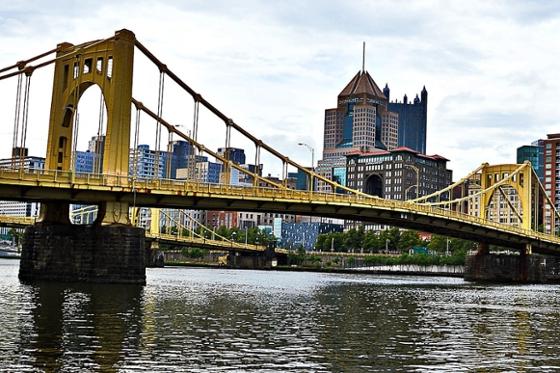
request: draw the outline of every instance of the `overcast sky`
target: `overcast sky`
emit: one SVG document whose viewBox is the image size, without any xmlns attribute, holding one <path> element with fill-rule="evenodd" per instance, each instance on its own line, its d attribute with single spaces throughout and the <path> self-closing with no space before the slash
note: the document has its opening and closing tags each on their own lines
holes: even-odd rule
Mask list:
<svg viewBox="0 0 560 373">
<path fill-rule="evenodd" d="M 555 1 L 244 1 L 48 1 L 2 1 L 0 8 L 0 68 L 51 48 L 61 41 L 76 43 L 110 36 L 118 29 L 127 28 L 184 80 L 227 115 L 259 137 L 300 163 L 310 164 L 310 152 L 296 143 L 304 141 L 316 149 L 316 161 L 322 152 L 324 109 L 335 107 L 337 94 L 361 67 L 362 40 L 367 43 L 366 68 L 380 87 L 389 84 L 392 98 L 414 97 L 425 85 L 429 93 L 427 152 L 448 157 L 456 179 L 486 161 L 493 163 L 513 163 L 518 146 L 560 131 L 560 72 L 560 3 Z M 28 142 L 34 155 L 44 156 L 52 81 L 52 69 L 35 73 L 32 84 Z M 8 156 L 12 141 L 15 81 L 0 81 L 1 110 L 0 157 Z M 137 56 L 133 96 L 156 109 L 158 74 Z M 164 116 L 188 129 L 192 124 L 192 100 L 167 83 Z M 93 89 L 85 94 L 81 104 L 79 148 L 85 149 L 88 138 L 96 134 L 98 93 Z M 201 139 L 210 146 L 223 146 L 222 126 L 203 113 Z M 142 142 L 153 143 L 154 125 L 146 119 L 142 121 Z M 248 144 L 234 138 L 234 145 L 250 148 Z M 271 165 L 269 172 L 278 174 L 280 167 Z"/>
</svg>

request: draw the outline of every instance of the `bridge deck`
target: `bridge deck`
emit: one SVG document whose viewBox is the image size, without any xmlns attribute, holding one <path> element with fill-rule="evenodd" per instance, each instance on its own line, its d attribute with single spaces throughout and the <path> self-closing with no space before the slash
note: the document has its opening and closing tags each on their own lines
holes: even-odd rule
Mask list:
<svg viewBox="0 0 560 373">
<path fill-rule="evenodd" d="M 161 179 L 147 180 L 135 180 L 127 176 L 85 174 L 51 171 L 17 171 L 0 169 L 0 199 L 47 201 L 63 201 L 77 203 L 95 204 L 107 201 L 127 202 L 136 206 L 251 211 L 264 211 L 295 214 L 325 216 L 386 224 L 436 233 L 514 248 L 521 248 L 530 243 L 534 252 L 560 255 L 560 238 L 543 233 L 497 223 L 474 216 L 430 206 L 351 194 L 331 194 L 296 190 L 200 183 Z"/>
</svg>

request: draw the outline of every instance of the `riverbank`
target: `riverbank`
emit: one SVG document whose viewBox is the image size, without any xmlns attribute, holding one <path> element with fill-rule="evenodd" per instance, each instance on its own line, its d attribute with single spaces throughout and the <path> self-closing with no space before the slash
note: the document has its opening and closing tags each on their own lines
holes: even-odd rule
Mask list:
<svg viewBox="0 0 560 373">
<path fill-rule="evenodd" d="M 330 267 L 326 268 L 302 266 L 278 266 L 271 268 L 264 268 L 261 270 L 274 271 L 305 272 L 328 273 L 351 274 L 369 274 L 392 275 L 423 276 L 457 277 L 462 278 L 464 274 L 464 266 L 429 266 L 407 265 L 400 265 L 396 266 L 379 266 L 352 268 L 336 268 Z M 234 269 L 230 266 L 226 266 L 215 263 L 187 262 L 173 262 L 164 264 L 169 267 L 193 267 L 204 268 L 227 269 Z"/>
</svg>

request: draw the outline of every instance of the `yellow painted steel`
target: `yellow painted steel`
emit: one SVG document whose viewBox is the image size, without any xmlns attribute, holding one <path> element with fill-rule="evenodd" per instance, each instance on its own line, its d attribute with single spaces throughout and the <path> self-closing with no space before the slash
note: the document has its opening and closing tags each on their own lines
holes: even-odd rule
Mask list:
<svg viewBox="0 0 560 373">
<path fill-rule="evenodd" d="M 107 126 L 103 157 L 103 174 L 122 176 L 128 175 L 130 139 L 130 120 L 132 91 L 133 63 L 135 36 L 131 31 L 119 30 L 109 39 L 86 43 L 76 46 L 69 43 L 59 44 L 55 66 L 45 168 L 61 171 L 72 171 L 72 143 L 74 136 L 74 123 L 79 101 L 85 91 L 96 84 L 102 92 L 107 111 Z M 103 208 L 104 213 L 101 217 L 104 224 L 128 224 L 128 204 L 108 201 Z M 42 214 L 47 215 L 48 205 Z"/>
<path fill-rule="evenodd" d="M 490 165 L 486 164 L 482 167 L 480 181 L 482 190 L 485 190 L 506 179 L 505 185 L 509 186 L 515 189 L 519 197 L 521 205 L 521 227 L 528 230 L 532 230 L 533 217 L 532 198 L 536 183 L 533 179 L 533 172 L 530 164 L 525 164 L 523 168 L 516 173 L 515 177 L 508 178 L 508 176 L 515 172 L 520 166 L 516 164 L 512 164 Z M 486 218 L 490 202 L 493 196 L 498 190 L 497 188 L 481 194 L 480 201 L 480 217 Z"/>
<path fill-rule="evenodd" d="M 33 187 L 42 188 L 41 193 L 48 199 L 49 194 L 62 189 L 71 190 L 75 192 L 86 191 L 106 192 L 119 194 L 126 193 L 145 193 L 162 198 L 166 196 L 181 197 L 205 197 L 217 200 L 232 199 L 278 204 L 324 206 L 335 206 L 339 208 L 349 207 L 367 210 L 371 209 L 397 211 L 418 216 L 426 216 L 437 217 L 481 227 L 489 227 L 498 231 L 512 233 L 517 235 L 560 245 L 560 238 L 530 229 L 502 224 L 488 220 L 482 216 L 472 216 L 452 210 L 443 209 L 436 206 L 413 204 L 403 201 L 379 199 L 360 195 L 342 194 L 335 194 L 285 189 L 199 183 L 163 179 L 134 181 L 128 177 L 112 175 L 100 175 L 92 174 L 76 176 L 68 172 L 51 171 L 31 172 L 20 173 L 19 171 L 0 169 L 0 185 L 15 186 L 23 188 Z"/>
</svg>

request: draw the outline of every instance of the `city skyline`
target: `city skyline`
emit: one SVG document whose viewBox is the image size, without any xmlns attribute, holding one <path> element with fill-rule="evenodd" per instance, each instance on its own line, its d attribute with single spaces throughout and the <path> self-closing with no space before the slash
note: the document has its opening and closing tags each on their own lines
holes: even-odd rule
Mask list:
<svg viewBox="0 0 560 373">
<path fill-rule="evenodd" d="M 57 1 L 47 9 L 34 2 L 8 4 L 2 12 L 1 39 L 6 52 L 0 59 L 0 66 L 8 65 L 65 41 L 76 43 L 110 35 L 117 29 L 128 28 L 192 86 L 248 130 L 304 165 L 310 162 L 309 150 L 296 146 L 299 141 L 313 146 L 317 155 L 321 152 L 324 108 L 335 105 L 333 98 L 361 67 L 362 40 L 367 43 L 365 67 L 381 86 L 390 85 L 392 97 L 414 97 L 424 84 L 430 93 L 427 135 L 427 154 L 442 154 L 451 160 L 449 166 L 458 178 L 485 161 L 493 163 L 515 162 L 515 149 L 549 133 L 556 133 L 556 119 L 560 113 L 554 101 L 560 87 L 554 68 L 558 49 L 554 31 L 560 23 L 558 6 L 516 2 L 485 4 L 481 2 L 447 5 L 440 2 L 398 3 L 389 2 L 344 4 L 340 2 L 326 2 L 322 8 L 300 3 L 267 4 L 263 2 L 243 2 L 234 7 L 199 2 L 154 4 L 145 1 L 132 6 L 86 1 L 77 6 Z M 42 107 L 31 114 L 30 123 L 39 140 L 30 140 L 30 155 L 45 156 L 39 143 L 44 141 L 51 93 L 47 88 L 48 100 L 32 93 L 31 103 Z M 169 105 L 163 115 L 188 127 L 192 118 Z M 0 131 L 0 146 L 10 147 L 12 117 L 1 118 L 6 125 Z M 32 82 L 32 89 L 50 84 L 53 75 L 37 76 Z M 12 112 L 14 97 L 3 93 L 6 112 Z M 83 141 L 96 134 L 92 131 L 84 134 L 78 148 L 84 148 Z M 141 92 L 145 84 L 135 82 L 135 89 Z M 233 142 L 233 146 L 249 149 L 247 144 Z M 334 14 L 337 28 L 333 28 L 330 19 Z M 157 93 L 147 92 L 153 102 Z M 146 79 L 157 80 L 157 72 Z M 406 6 L 407 13 L 398 11 Z"/>
</svg>

